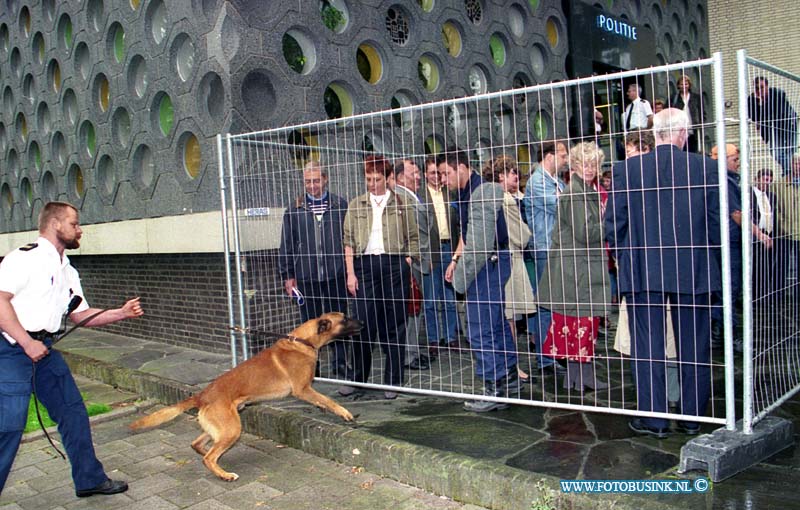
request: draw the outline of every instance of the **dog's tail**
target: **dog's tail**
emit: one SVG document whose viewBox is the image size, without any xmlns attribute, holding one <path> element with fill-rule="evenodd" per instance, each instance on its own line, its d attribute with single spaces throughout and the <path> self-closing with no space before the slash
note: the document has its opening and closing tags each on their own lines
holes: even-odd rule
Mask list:
<svg viewBox="0 0 800 510">
<path fill-rule="evenodd" d="M 198 406 L 197 397 L 193 396 L 172 406 L 170 406 L 143 417 L 135 421 L 129 425 L 130 429 L 135 430 L 143 429 L 157 426 L 175 418 L 183 412 L 187 410 L 192 409 Z"/>
</svg>

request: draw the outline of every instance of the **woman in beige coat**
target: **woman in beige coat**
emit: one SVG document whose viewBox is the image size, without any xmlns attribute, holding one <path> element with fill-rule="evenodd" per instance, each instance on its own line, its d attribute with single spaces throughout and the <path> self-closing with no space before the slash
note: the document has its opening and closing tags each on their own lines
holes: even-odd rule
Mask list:
<svg viewBox="0 0 800 510">
<path fill-rule="evenodd" d="M 523 251 L 528 244 L 531 234 L 530 229 L 523 220 L 519 208 L 519 174 L 517 162 L 513 157 L 503 155 L 496 158 L 488 163 L 483 170 L 483 176 L 486 181 L 499 183 L 504 189 L 504 200 L 503 209 L 509 237 L 509 250 L 511 254 L 511 275 L 505 286 L 505 316 L 511 327 L 512 334 L 516 340 L 517 336 L 516 327 L 516 318 L 521 315 L 529 320 L 537 310 L 534 296 L 525 266 Z M 530 376 L 518 367 L 519 378 L 523 380 L 528 380 Z"/>
</svg>

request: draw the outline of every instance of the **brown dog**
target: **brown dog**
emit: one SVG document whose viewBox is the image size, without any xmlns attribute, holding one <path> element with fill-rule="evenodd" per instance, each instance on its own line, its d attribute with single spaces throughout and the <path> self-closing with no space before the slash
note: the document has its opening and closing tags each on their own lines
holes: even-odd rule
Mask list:
<svg viewBox="0 0 800 510">
<path fill-rule="evenodd" d="M 311 387 L 319 349 L 337 337 L 357 334 L 362 326 L 359 321 L 347 318 L 340 312 L 326 314 L 305 323 L 267 349 L 215 379 L 201 392 L 183 401 L 135 421 L 129 427 L 134 430 L 156 426 L 175 418 L 184 411 L 195 408 L 199 409 L 198 420 L 204 432 L 191 443 L 192 448 L 203 456 L 204 465 L 219 478 L 228 481 L 236 480 L 239 475 L 224 471 L 217 462 L 221 455 L 229 449 L 240 437 L 241 425 L 238 409 L 246 403 L 281 398 L 291 395 L 324 409 L 330 410 L 347 421 L 353 420 L 352 414 L 328 397 L 317 392 Z M 205 448 L 209 440 L 213 441 L 211 448 Z"/>
</svg>

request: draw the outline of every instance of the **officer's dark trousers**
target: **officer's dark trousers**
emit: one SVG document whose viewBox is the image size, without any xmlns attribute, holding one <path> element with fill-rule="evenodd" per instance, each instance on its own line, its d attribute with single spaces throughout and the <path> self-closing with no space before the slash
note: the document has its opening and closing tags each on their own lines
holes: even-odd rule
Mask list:
<svg viewBox="0 0 800 510">
<path fill-rule="evenodd" d="M 368 382 L 371 370 L 373 345 L 378 339 L 386 358 L 383 379 L 383 384 L 399 386 L 403 383 L 403 367 L 405 355 L 405 337 L 407 305 L 411 282 L 410 269 L 402 255 L 365 255 L 356 258 L 354 262 L 355 273 L 358 279 L 358 290 L 356 296 L 356 318 L 365 323 L 360 336 L 353 345 L 354 380 L 358 382 Z"/>
<path fill-rule="evenodd" d="M 50 354 L 37 363 L 35 372 L 37 396 L 52 418 L 58 425 L 58 430 L 72 467 L 72 476 L 76 490 L 90 489 L 104 482 L 107 478 L 103 468 L 94 451 L 88 417 L 82 398 L 68 367 L 59 351 L 51 350 Z M 4 339 L 0 339 L 0 492 L 4 486 L 17 452 L 25 425 L 32 386 L 33 364 L 21 348 L 10 344 Z"/>
<path fill-rule="evenodd" d="M 665 346 L 665 321 L 667 300 L 671 305 L 671 315 L 676 341 L 677 357 L 680 364 L 681 401 L 679 410 L 683 414 L 697 416 L 705 415 L 711 391 L 710 350 L 710 295 L 671 294 L 657 293 L 635 293 L 626 295 L 626 301 L 628 305 L 632 352 L 638 409 L 642 411 L 667 412 L 667 394 L 665 374 L 666 365 Z M 668 428 L 668 420 L 659 418 L 643 418 L 644 423 L 653 428 Z"/>
<path fill-rule="evenodd" d="M 484 381 L 495 382 L 507 376 L 510 371 L 516 370 L 517 360 L 517 350 L 511 332 L 509 324 L 504 315 L 505 300 L 504 289 L 511 272 L 511 258 L 508 251 L 502 250 L 496 261 L 488 260 L 466 291 L 466 315 L 468 339 L 475 359 L 475 375 Z"/>
</svg>

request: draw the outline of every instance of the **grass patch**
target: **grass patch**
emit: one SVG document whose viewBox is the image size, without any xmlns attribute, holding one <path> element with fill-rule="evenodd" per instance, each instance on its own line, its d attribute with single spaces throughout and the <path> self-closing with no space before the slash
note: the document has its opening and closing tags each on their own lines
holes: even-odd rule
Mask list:
<svg viewBox="0 0 800 510">
<path fill-rule="evenodd" d="M 36 413 L 34 397 L 32 395 L 29 404 L 28 415 L 26 425 L 24 431 L 26 433 L 41 429 Z M 109 405 L 103 404 L 86 403 L 87 410 L 89 417 L 109 412 L 113 409 Z M 55 425 L 55 423 L 49 416 L 44 406 L 39 403 L 39 410 L 42 418 L 42 422 L 46 428 Z"/>
</svg>

